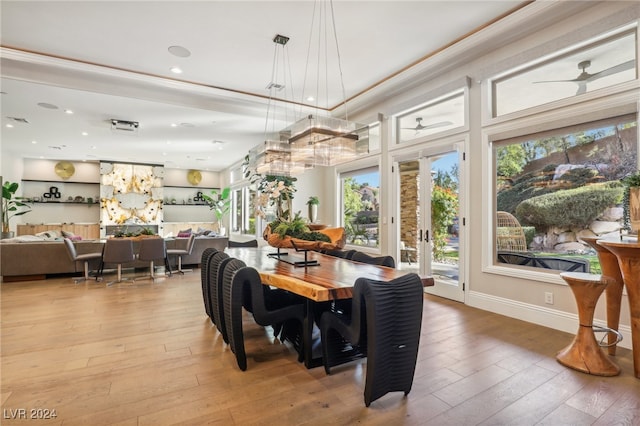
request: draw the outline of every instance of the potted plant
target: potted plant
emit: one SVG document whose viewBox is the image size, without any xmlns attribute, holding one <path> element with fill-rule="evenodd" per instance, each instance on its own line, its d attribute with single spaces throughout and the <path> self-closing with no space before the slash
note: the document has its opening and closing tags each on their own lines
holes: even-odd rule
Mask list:
<svg viewBox="0 0 640 426">
<path fill-rule="evenodd" d="M 23 215 L 31 211 L 31 207 L 20 201 L 25 197 L 16 197 L 15 194 L 19 186 L 18 182 L 12 182 L 6 181 L 2 186 L 2 202 L 0 206 L 0 211 L 2 222 L 2 233 L 1 238 L 12 238 L 13 233 L 10 229 L 9 220 L 13 217 Z"/>
<path fill-rule="evenodd" d="M 228 186 L 221 190 L 223 191 L 211 190 L 211 196 L 203 195 L 202 196 L 205 201 L 214 212 L 218 225 L 220 235 L 225 235 L 226 231 L 222 221 L 229 212 L 231 200 L 231 190 Z"/>
<path fill-rule="evenodd" d="M 308 208 L 308 218 L 310 223 L 315 223 L 317 220 L 318 207 L 319 203 L 319 198 L 316 196 L 310 196 L 306 204 L 307 204 Z"/>
<path fill-rule="evenodd" d="M 624 225 L 625 229 L 630 229 L 636 232 L 640 230 L 640 170 L 620 180 L 624 184 L 623 209 Z"/>
</svg>

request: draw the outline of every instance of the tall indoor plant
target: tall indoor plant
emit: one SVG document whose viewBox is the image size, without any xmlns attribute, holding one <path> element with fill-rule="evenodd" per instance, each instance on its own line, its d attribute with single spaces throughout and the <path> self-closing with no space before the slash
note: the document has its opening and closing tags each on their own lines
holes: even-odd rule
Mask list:
<svg viewBox="0 0 640 426">
<path fill-rule="evenodd" d="M 15 194 L 19 186 L 18 182 L 10 182 L 8 181 L 3 183 L 2 188 L 2 202 L 0 206 L 0 211 L 2 222 L 2 238 L 8 238 L 12 237 L 13 233 L 10 229 L 10 224 L 9 222 L 12 217 L 23 215 L 31 211 L 31 207 L 21 201 L 24 197 L 16 197 Z"/>
<path fill-rule="evenodd" d="M 320 199 L 316 196 L 310 196 L 306 203 L 308 207 L 308 218 L 310 223 L 315 223 L 317 219 L 319 200 Z"/>
<path fill-rule="evenodd" d="M 216 189 L 211 191 L 212 196 L 204 195 L 202 196 L 209 206 L 212 211 L 213 209 L 218 225 L 220 234 L 225 235 L 225 228 L 223 222 L 224 219 L 229 212 L 231 200 L 231 190 L 229 187 L 225 187 L 219 193 Z"/>
</svg>

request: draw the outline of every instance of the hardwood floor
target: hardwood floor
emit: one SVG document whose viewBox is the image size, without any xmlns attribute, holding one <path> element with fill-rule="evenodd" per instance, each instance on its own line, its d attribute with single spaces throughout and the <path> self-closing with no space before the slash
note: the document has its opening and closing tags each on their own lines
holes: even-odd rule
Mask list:
<svg viewBox="0 0 640 426">
<path fill-rule="evenodd" d="M 199 272 L 157 280 L 118 284 L 110 287 L 92 281 L 75 286 L 69 277 L 1 284 L 1 381 L 2 425 L 33 423 L 59 425 L 116 425 L 279 424 L 306 425 L 324 424 L 495 425 L 640 425 L 640 381 L 632 376 L 631 351 L 619 348 L 615 360 L 623 371 L 618 377 L 596 377 L 573 371 L 558 364 L 554 354 L 572 341 L 572 335 L 493 314 L 440 298 L 425 296 L 424 314 L 418 363 L 412 391 L 406 399 L 401 392 L 388 394 L 365 408 L 363 398 L 365 360 L 333 368 L 331 376 L 326 376 L 322 367 L 308 370 L 297 360 L 293 349 L 273 339 L 269 329 L 262 329 L 246 319 L 248 371 L 239 371 L 233 354 L 204 314 Z M 55 419 L 34 421 L 31 416 L 48 414 L 45 410 L 55 410 Z"/>
</svg>

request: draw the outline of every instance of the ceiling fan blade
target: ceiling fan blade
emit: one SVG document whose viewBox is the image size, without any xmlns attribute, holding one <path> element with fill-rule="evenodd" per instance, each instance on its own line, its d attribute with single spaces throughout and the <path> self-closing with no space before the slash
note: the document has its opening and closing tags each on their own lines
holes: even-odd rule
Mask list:
<svg viewBox="0 0 640 426">
<path fill-rule="evenodd" d="M 439 122 L 431 124 L 424 126 L 419 126 L 415 129 L 420 130 L 428 129 L 445 126 L 453 124 L 452 122 L 448 121 L 441 121 L 443 122 Z"/>
<path fill-rule="evenodd" d="M 580 80 L 576 79 L 573 79 L 569 80 L 557 80 L 539 81 L 535 81 L 532 83 L 550 83 L 557 82 L 561 83 L 568 82 L 577 82 Z"/>
<path fill-rule="evenodd" d="M 587 89 L 586 85 L 586 81 L 584 81 L 578 83 L 578 89 L 576 93 L 576 95 L 580 95 L 586 93 L 586 89 Z"/>
<path fill-rule="evenodd" d="M 604 70 L 591 75 L 588 77 L 587 81 L 593 81 L 603 77 L 611 75 L 634 68 L 635 64 L 635 60 L 629 60 L 629 61 L 619 64 Z"/>
</svg>

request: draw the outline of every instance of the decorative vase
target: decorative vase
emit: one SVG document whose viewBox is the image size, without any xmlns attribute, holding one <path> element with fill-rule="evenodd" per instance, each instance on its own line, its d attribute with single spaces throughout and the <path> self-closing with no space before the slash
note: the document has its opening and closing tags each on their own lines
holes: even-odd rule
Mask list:
<svg viewBox="0 0 640 426">
<path fill-rule="evenodd" d="M 218 232 L 220 236 L 225 236 L 226 232 L 226 228 L 223 226 L 219 226 L 219 232 Z"/>
<path fill-rule="evenodd" d="M 317 220 L 318 205 L 314 204 L 309 204 L 308 207 L 308 218 L 311 223 L 315 223 Z"/>
<path fill-rule="evenodd" d="M 633 187 L 629 189 L 629 213 L 630 223 L 632 230 L 636 232 L 640 231 L 640 187 Z"/>
<path fill-rule="evenodd" d="M 12 238 L 14 237 L 14 233 L 13 231 L 9 231 L 7 232 L 1 232 L 0 235 L 0 239 L 7 239 Z"/>
</svg>

